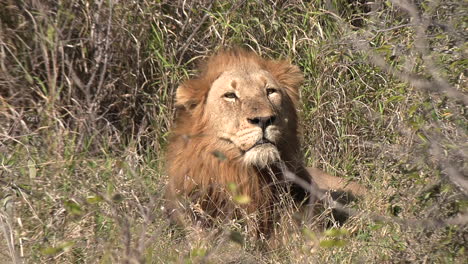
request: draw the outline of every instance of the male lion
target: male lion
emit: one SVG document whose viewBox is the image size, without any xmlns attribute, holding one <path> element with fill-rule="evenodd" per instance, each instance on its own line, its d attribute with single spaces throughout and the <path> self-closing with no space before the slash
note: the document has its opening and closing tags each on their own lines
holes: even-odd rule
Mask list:
<svg viewBox="0 0 468 264">
<path fill-rule="evenodd" d="M 359 194 L 364 190 L 356 183 L 347 184 L 344 180 L 304 166 L 298 134 L 298 126 L 296 110 L 299 98 L 299 88 L 303 80 L 303 76 L 299 68 L 285 61 L 275 61 L 261 58 L 254 53 L 239 49 L 221 51 L 207 60 L 198 78 L 187 80 L 176 90 L 176 99 L 177 115 L 167 151 L 167 169 L 169 180 L 166 196 L 170 213 L 180 216 L 177 212 L 187 200 L 192 203 L 191 210 L 197 217 L 206 216 L 213 219 L 239 217 L 240 212 L 250 216 L 254 213 L 260 232 L 271 231 L 275 205 L 279 202 L 280 194 L 287 194 L 299 204 L 303 202 L 310 196 L 319 195 L 308 191 L 338 189 Z M 250 199 L 235 203 L 234 193 Z M 227 188 L 233 184 L 236 188 Z"/>
</svg>

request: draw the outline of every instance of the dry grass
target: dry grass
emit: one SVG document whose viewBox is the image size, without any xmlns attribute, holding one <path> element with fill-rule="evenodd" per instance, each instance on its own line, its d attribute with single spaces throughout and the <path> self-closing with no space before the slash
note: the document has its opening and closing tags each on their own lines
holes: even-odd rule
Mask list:
<svg viewBox="0 0 468 264">
<path fill-rule="evenodd" d="M 467 210 L 468 183 L 467 148 L 466 21 L 467 4 L 462 1 L 417 1 L 414 5 L 395 0 L 370 2 L 360 1 L 224 1 L 19 1 L 5 0 L 0 5 L 0 262 L 95 263 L 183 262 L 190 263 L 308 263 L 415 262 L 462 263 L 466 260 L 467 218 L 455 219 Z M 173 114 L 172 96 L 179 82 L 189 76 L 199 60 L 222 46 L 242 45 L 268 57 L 289 58 L 305 72 L 306 81 L 302 93 L 302 122 L 307 163 L 361 182 L 369 187 L 369 196 L 355 206 L 359 214 L 351 218 L 342 228 L 325 231 L 320 227 L 325 222 L 335 227 L 328 210 L 302 226 L 291 223 L 294 216 L 288 211 L 274 242 L 259 241 L 246 235 L 237 223 L 224 224 L 220 230 L 201 230 L 195 226 L 183 231 L 170 227 L 161 209 L 165 179 L 163 157 L 166 138 Z M 383 216 L 386 221 L 376 221 L 375 216 Z"/>
</svg>

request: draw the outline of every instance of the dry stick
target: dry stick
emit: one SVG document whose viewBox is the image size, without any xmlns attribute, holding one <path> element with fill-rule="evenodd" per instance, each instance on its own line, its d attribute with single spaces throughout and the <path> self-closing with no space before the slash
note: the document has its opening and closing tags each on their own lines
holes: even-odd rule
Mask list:
<svg viewBox="0 0 468 264">
<path fill-rule="evenodd" d="M 454 185 L 458 186 L 460 190 L 464 193 L 464 195 L 468 196 L 468 181 L 451 163 L 448 159 L 444 157 L 443 151 L 436 140 L 426 137 L 430 139 L 429 140 L 433 154 L 433 156 L 441 160 L 440 163 L 442 168 L 445 168 L 448 178 Z"/>
<path fill-rule="evenodd" d="M 93 67 L 91 75 L 88 81 L 85 86 L 85 95 L 88 108 L 91 103 L 90 88 L 94 83 L 101 64 L 103 59 L 104 54 L 106 64 L 108 56 L 107 51 L 109 45 L 108 36 L 110 28 L 110 24 L 112 13 L 112 1 L 110 1 L 110 10 L 109 19 L 107 23 L 107 27 L 105 44 L 104 48 L 100 47 L 97 48 L 98 51 L 95 65 Z M 101 19 L 102 1 L 98 3 L 97 11 L 94 17 L 95 21 L 94 25 L 94 29 L 96 29 L 96 36 L 97 42 L 101 41 L 100 37 L 102 34 L 101 29 L 97 29 L 96 25 L 100 25 Z M 99 45 L 100 43 L 93 42 L 94 45 Z M 97 88 L 100 89 L 100 87 Z"/>
<path fill-rule="evenodd" d="M 419 50 L 424 58 L 423 59 L 425 63 L 431 62 L 431 65 L 426 65 L 429 69 L 429 74 L 436 80 L 433 82 L 428 81 L 417 75 L 402 71 L 388 65 L 383 57 L 373 52 L 367 42 L 353 37 L 353 44 L 359 49 L 361 49 L 369 55 L 372 63 L 376 66 L 381 68 L 388 73 L 402 81 L 410 84 L 424 91 L 445 91 L 447 95 L 456 101 L 460 101 L 467 105 L 468 105 L 468 96 L 451 86 L 448 82 L 441 78 L 441 73 L 432 65 L 434 64 L 427 55 L 428 51 L 425 30 L 428 25 L 422 21 L 418 14 L 418 9 L 407 1 L 395 0 L 391 0 L 391 2 L 405 10 L 415 21 L 410 24 L 415 28 L 417 37 L 416 44 L 420 45 Z M 348 24 L 344 23 L 340 16 L 336 15 L 335 10 L 321 10 L 322 11 L 333 16 L 340 24 L 344 28 L 349 31 L 350 31 Z"/>
<path fill-rule="evenodd" d="M 428 72 L 433 78 L 436 85 L 432 89 L 444 91 L 455 100 L 460 100 L 468 106 L 468 97 L 451 86 L 446 80 L 441 77 L 442 75 L 434 62 L 430 56 L 429 46 L 425 32 L 429 26 L 429 19 L 423 15 L 423 18 L 419 15 L 416 6 L 410 2 L 403 2 L 399 0 L 392 0 L 393 3 L 407 11 L 414 21 L 414 27 L 416 30 L 416 34 L 415 47 L 421 55 Z M 442 162 L 447 171 L 447 173 L 449 180 L 459 187 L 465 195 L 468 195 L 468 182 L 458 170 L 452 166 L 451 166 L 449 162 Z M 430 140 L 431 145 L 436 151 L 435 156 L 443 159 L 443 155 L 436 141 Z M 411 85 L 415 82 L 418 83 L 418 80 L 414 80 L 412 76 L 409 76 L 405 78 Z M 385 64 L 382 58 L 374 58 L 380 64 Z M 429 88 L 432 83 L 426 81 Z"/>
<path fill-rule="evenodd" d="M 359 49 L 364 51 L 368 54 L 370 58 L 372 63 L 398 79 L 402 81 L 410 84 L 422 90 L 429 91 L 445 91 L 448 96 L 457 101 L 462 101 L 466 105 L 468 105 L 468 96 L 452 87 L 448 83 L 440 81 L 432 82 L 426 80 L 417 75 L 398 70 L 395 68 L 390 66 L 386 63 L 384 58 L 373 52 L 367 42 L 361 41 L 355 38 L 353 42 L 355 46 Z"/>
<path fill-rule="evenodd" d="M 110 43 L 109 39 L 110 39 L 113 11 L 113 1 L 109 1 L 109 6 L 110 4 L 109 11 L 107 25 L 106 30 L 105 41 L 105 45 L 103 51 L 104 57 L 103 66 L 101 67 L 101 71 L 97 88 L 96 95 L 99 96 L 101 90 L 103 85 L 105 74 L 106 76 L 107 69 L 107 65 L 109 57 L 108 51 L 109 49 Z M 101 58 L 101 56 L 98 57 Z"/>
<path fill-rule="evenodd" d="M 363 51 L 370 57 L 371 63 L 398 79 L 424 91 L 428 91 L 445 92 L 447 96 L 456 101 L 461 102 L 468 106 L 468 96 L 464 93 L 451 86 L 442 76 L 439 70 L 434 66 L 435 64 L 429 56 L 429 46 L 425 32 L 429 26 L 429 18 L 421 18 L 418 11 L 417 7 L 413 4 L 407 1 L 395 0 L 391 0 L 392 3 L 406 11 L 413 20 L 411 24 L 416 32 L 415 48 L 421 55 L 428 72 L 434 80 L 432 82 L 418 75 L 396 69 L 388 64 L 383 57 L 373 51 L 368 42 L 361 40 L 353 36 L 353 42 L 354 46 Z M 449 181 L 460 187 L 461 191 L 466 195 L 468 192 L 468 182 L 459 171 L 447 162 L 442 163 L 447 171 Z M 342 22 L 341 18 L 330 11 L 343 27 L 348 28 L 347 24 Z M 438 143 L 431 140 L 431 144 L 434 146 Z M 444 157 L 440 153 L 437 157 Z"/>
<path fill-rule="evenodd" d="M 340 211 L 352 216 L 362 215 L 374 221 L 378 221 L 403 225 L 403 227 L 419 227 L 436 229 L 437 228 L 442 228 L 448 225 L 468 225 L 468 212 L 462 213 L 454 217 L 446 219 L 431 218 L 423 219 L 416 219 L 412 220 L 386 216 L 360 212 L 354 209 L 346 207 L 345 205 L 335 200 L 331 200 L 330 203 L 332 208 Z M 317 199 L 323 200 L 326 194 L 326 193 L 315 186 L 302 179 L 294 173 L 289 170 L 282 160 L 280 163 L 280 167 L 284 174 L 285 178 L 297 184 L 304 189 L 309 191 L 309 193 Z"/>
<path fill-rule="evenodd" d="M 133 191 L 132 190 L 132 195 L 134 198 L 136 202 L 137 207 L 138 207 L 143 218 L 145 222 L 143 225 L 139 238 L 136 243 L 137 243 L 139 252 L 143 252 L 149 243 L 151 243 L 156 240 L 157 237 L 161 235 L 162 231 L 163 230 L 159 227 L 156 231 L 153 231 L 153 233 L 148 239 L 144 239 L 147 232 L 147 226 L 148 226 L 154 221 L 155 217 L 154 212 L 150 209 L 147 208 L 155 208 L 156 206 L 156 201 L 151 195 L 149 204 L 145 211 L 145 208 L 140 201 Z M 146 187 L 147 191 L 149 190 Z"/>
<path fill-rule="evenodd" d="M 448 165 L 450 166 L 447 166 L 447 173 L 449 178 L 453 183 L 461 188 L 465 195 L 468 195 L 468 180 L 457 170 L 452 166 Z"/>
<path fill-rule="evenodd" d="M 97 195 L 101 195 L 100 196 L 103 200 L 105 202 L 109 205 L 111 212 L 108 216 L 116 221 L 120 228 L 121 228 L 120 232 L 122 233 L 123 239 L 122 243 L 124 248 L 120 253 L 123 258 L 122 263 L 141 263 L 137 260 L 135 260 L 132 253 L 134 252 L 132 249 L 132 234 L 131 230 L 128 216 L 124 214 L 123 216 L 121 211 L 120 213 L 118 206 L 110 197 L 103 195 L 96 191 L 92 191 Z"/>
<path fill-rule="evenodd" d="M 8 251 L 9 249 L 9 254 L 12 260 L 12 263 L 21 263 L 20 259 L 17 252 L 15 250 L 14 235 L 11 221 L 12 215 L 2 209 L 1 211 L 0 209 L 0 224 L 1 230 L 7 243 Z M 8 208 L 8 204 L 14 202 L 6 201 L 6 205 Z"/>
<path fill-rule="evenodd" d="M 104 202 L 108 204 L 111 210 L 111 214 L 105 214 L 110 218 L 115 219 L 121 228 L 121 233 L 124 238 L 123 243 L 125 248 L 124 251 L 124 263 L 140 263 L 140 260 L 144 254 L 144 250 L 148 244 L 156 240 L 162 233 L 162 228 L 158 227 L 149 238 L 145 240 L 145 236 L 147 232 L 147 226 L 153 222 L 155 218 L 154 211 L 145 209 L 140 201 L 133 191 L 131 193 L 136 203 L 136 207 L 139 209 L 140 213 L 144 220 L 143 228 L 139 233 L 139 238 L 135 240 L 136 245 L 132 247 L 132 233 L 130 229 L 130 221 L 132 218 L 118 210 L 117 205 L 111 198 L 94 189 L 90 190 L 96 195 L 102 198 Z M 146 207 L 151 208 L 155 208 L 157 200 L 152 197 L 150 199 L 150 204 Z M 133 177 L 137 177 L 136 172 L 130 170 Z M 148 193 L 149 189 L 146 188 Z"/>
<path fill-rule="evenodd" d="M 187 39 L 183 47 L 179 49 L 181 50 L 181 52 L 177 65 L 181 65 L 183 58 L 184 55 L 186 51 L 192 40 L 198 32 L 198 31 L 203 24 L 209 16 L 209 13 L 206 13 L 203 17 L 199 24 L 197 26 L 192 33 Z M 211 1 L 209 6 L 208 6 L 207 10 L 211 10 L 212 6 L 215 1 Z"/>
</svg>

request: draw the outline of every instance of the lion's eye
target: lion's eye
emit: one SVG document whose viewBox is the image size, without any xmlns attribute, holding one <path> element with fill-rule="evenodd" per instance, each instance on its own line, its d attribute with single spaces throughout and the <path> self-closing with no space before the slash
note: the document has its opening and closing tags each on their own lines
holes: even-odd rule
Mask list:
<svg viewBox="0 0 468 264">
<path fill-rule="evenodd" d="M 277 90 L 273 88 L 268 88 L 267 90 L 266 88 L 267 96 L 268 96 L 277 92 Z"/>
<path fill-rule="evenodd" d="M 236 94 L 232 92 L 227 92 L 229 93 L 226 93 L 222 96 L 225 98 L 232 99 L 236 99 L 238 98 Z"/>
</svg>

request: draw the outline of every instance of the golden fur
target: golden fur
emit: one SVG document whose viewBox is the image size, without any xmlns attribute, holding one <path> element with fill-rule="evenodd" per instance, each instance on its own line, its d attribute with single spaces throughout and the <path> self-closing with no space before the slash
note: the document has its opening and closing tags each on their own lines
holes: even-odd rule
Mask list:
<svg viewBox="0 0 468 264">
<path fill-rule="evenodd" d="M 347 187 L 340 179 L 312 169 L 310 174 L 302 164 L 303 158 L 298 137 L 297 116 L 296 110 L 299 99 L 299 88 L 303 80 L 300 69 L 286 61 L 265 60 L 254 53 L 238 49 L 219 52 L 207 60 L 202 68 L 199 77 L 185 81 L 178 89 L 176 95 L 177 114 L 169 142 L 166 159 L 169 182 L 166 194 L 168 208 L 173 217 L 180 217 L 179 210 L 185 206 L 188 200 L 191 204 L 193 213 L 219 219 L 237 217 L 241 213 L 254 216 L 262 232 L 270 230 L 272 226 L 274 208 L 278 201 L 280 193 L 289 193 L 294 200 L 301 204 L 308 196 L 308 192 L 284 176 L 284 170 L 280 165 L 284 166 L 303 182 L 326 189 L 331 188 L 350 190 L 359 193 L 361 188 L 354 183 Z M 241 195 L 250 197 L 250 203 L 236 203 L 233 199 L 233 195 Z M 235 191 L 226 187 L 232 183 L 236 186 Z"/>
</svg>

